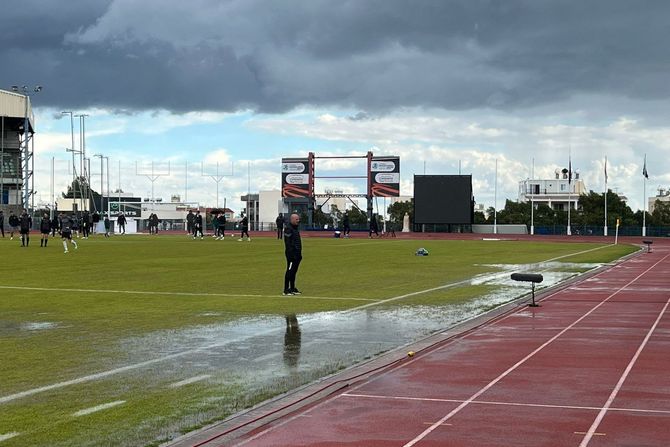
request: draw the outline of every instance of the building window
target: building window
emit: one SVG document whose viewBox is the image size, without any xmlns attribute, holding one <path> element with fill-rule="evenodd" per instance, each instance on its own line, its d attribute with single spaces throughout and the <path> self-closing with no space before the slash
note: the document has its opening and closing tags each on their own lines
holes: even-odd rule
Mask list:
<svg viewBox="0 0 670 447">
<path fill-rule="evenodd" d="M 560 190 L 563 191 L 567 190 L 566 189 L 566 185 L 565 184 L 561 184 L 560 186 Z"/>
</svg>

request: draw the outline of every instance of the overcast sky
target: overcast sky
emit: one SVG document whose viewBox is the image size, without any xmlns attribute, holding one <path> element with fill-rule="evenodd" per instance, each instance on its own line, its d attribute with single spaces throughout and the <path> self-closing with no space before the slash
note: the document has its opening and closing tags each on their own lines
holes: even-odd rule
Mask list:
<svg viewBox="0 0 670 447">
<path fill-rule="evenodd" d="M 23 84 L 45 86 L 33 101 L 37 114 L 38 197 L 48 202 L 50 158 L 57 158 L 57 186 L 62 187 L 68 178 L 65 148 L 71 145 L 69 120 L 57 117 L 63 109 L 87 114 L 87 150 L 111 156 L 113 166 L 122 163 L 122 188 L 147 196 L 151 183 L 141 175 L 150 165 L 171 162 L 169 174 L 155 183 L 162 197 L 181 193 L 210 206 L 215 198 L 214 182 L 205 175 L 216 162 L 234 166 L 234 175 L 221 181 L 222 194 L 234 203 L 248 187 L 247 170 L 250 165 L 252 190 L 280 187 L 279 160 L 283 156 L 366 153 L 401 156 L 403 195 L 412 195 L 412 173 L 435 174 L 468 173 L 472 173 L 475 199 L 489 207 L 517 197 L 519 180 L 529 177 L 534 159 L 536 177 L 549 177 L 556 168 L 567 166 L 569 151 L 589 190 L 604 191 L 603 161 L 608 156 L 609 186 L 627 196 L 634 210 L 643 207 L 642 161 L 646 152 L 649 175 L 647 194 L 655 194 L 658 186 L 670 187 L 669 139 L 670 1 L 514 1 L 393 1 L 306 1 L 25 0 L 14 8 L 4 8 L 0 20 L 0 89 Z M 498 164 L 498 198 L 493 195 L 495 160 Z M 358 185 L 342 183 L 329 185 L 355 191 Z M 347 166 L 323 163 L 318 169 L 328 170 Z M 118 183 L 118 166 L 110 181 Z"/>
</svg>

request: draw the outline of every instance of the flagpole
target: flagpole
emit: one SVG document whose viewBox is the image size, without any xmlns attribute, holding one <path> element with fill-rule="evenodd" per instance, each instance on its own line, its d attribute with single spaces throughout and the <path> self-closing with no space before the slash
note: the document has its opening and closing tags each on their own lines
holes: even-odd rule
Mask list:
<svg viewBox="0 0 670 447">
<path fill-rule="evenodd" d="M 604 214 L 605 219 L 604 222 L 604 236 L 608 236 L 608 231 L 607 210 L 608 212 L 607 203 L 608 188 L 607 185 L 608 181 L 607 174 L 607 156 L 605 159 L 605 165 L 604 169 L 605 175 L 605 186 L 604 201 L 605 205 Z"/>
<path fill-rule="evenodd" d="M 531 217 L 530 234 L 534 236 L 534 191 L 531 183 L 530 188 L 531 186 Z M 534 179 L 534 158 L 532 158 L 531 180 Z"/>
<path fill-rule="evenodd" d="M 496 157 L 495 162 L 495 173 L 494 194 L 494 222 L 493 233 L 497 235 L 497 184 L 498 166 L 498 162 Z"/>
<path fill-rule="evenodd" d="M 646 166 L 646 153 L 644 156 L 643 171 L 643 175 L 644 179 L 643 184 L 643 218 L 642 233 L 642 237 L 646 237 L 646 209 L 647 205 L 646 192 L 646 182 L 648 178 L 648 174 Z"/>
<path fill-rule="evenodd" d="M 642 237 L 646 237 L 646 209 L 647 205 L 646 192 L 646 187 L 647 177 L 645 176 L 643 183 L 644 184 L 643 201 L 643 220 L 642 233 Z"/>
<path fill-rule="evenodd" d="M 568 178 L 569 182 L 568 183 L 568 214 L 567 229 L 566 233 L 569 237 L 571 234 L 571 180 L 572 176 L 571 167 L 571 147 L 569 150 L 569 157 Z"/>
</svg>

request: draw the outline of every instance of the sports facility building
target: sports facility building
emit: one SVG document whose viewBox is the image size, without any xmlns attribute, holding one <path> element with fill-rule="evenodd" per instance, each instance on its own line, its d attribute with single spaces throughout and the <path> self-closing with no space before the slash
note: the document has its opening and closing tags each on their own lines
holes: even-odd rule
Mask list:
<svg viewBox="0 0 670 447">
<path fill-rule="evenodd" d="M 16 86 L 15 91 L 0 90 L 0 209 L 18 212 L 22 207 L 33 209 L 34 192 L 34 146 L 32 137 L 34 133 L 34 117 L 27 88 L 20 89 Z"/>
</svg>

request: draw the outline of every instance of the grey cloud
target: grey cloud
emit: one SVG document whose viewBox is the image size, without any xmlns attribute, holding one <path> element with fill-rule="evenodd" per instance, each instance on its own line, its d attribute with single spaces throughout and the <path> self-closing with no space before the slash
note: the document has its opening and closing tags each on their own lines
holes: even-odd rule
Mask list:
<svg viewBox="0 0 670 447">
<path fill-rule="evenodd" d="M 381 113 L 404 107 L 431 107 L 452 110 L 493 109 L 517 111 L 568 100 L 581 95 L 601 95 L 641 102 L 668 98 L 667 73 L 670 68 L 670 29 L 666 25 L 670 3 L 663 1 L 600 0 L 596 1 L 496 0 L 424 1 L 393 0 L 305 1 L 234 0 L 222 1 L 123 0 L 54 2 L 46 0 L 31 0 L 0 16 L 0 27 L 6 31 L 1 40 L 0 58 L 13 62 L 0 73 L 0 85 L 38 83 L 46 85 L 39 103 L 56 107 L 99 106 L 123 110 L 165 109 L 177 112 L 200 110 L 279 112 L 301 106 L 342 107 Z"/>
</svg>

